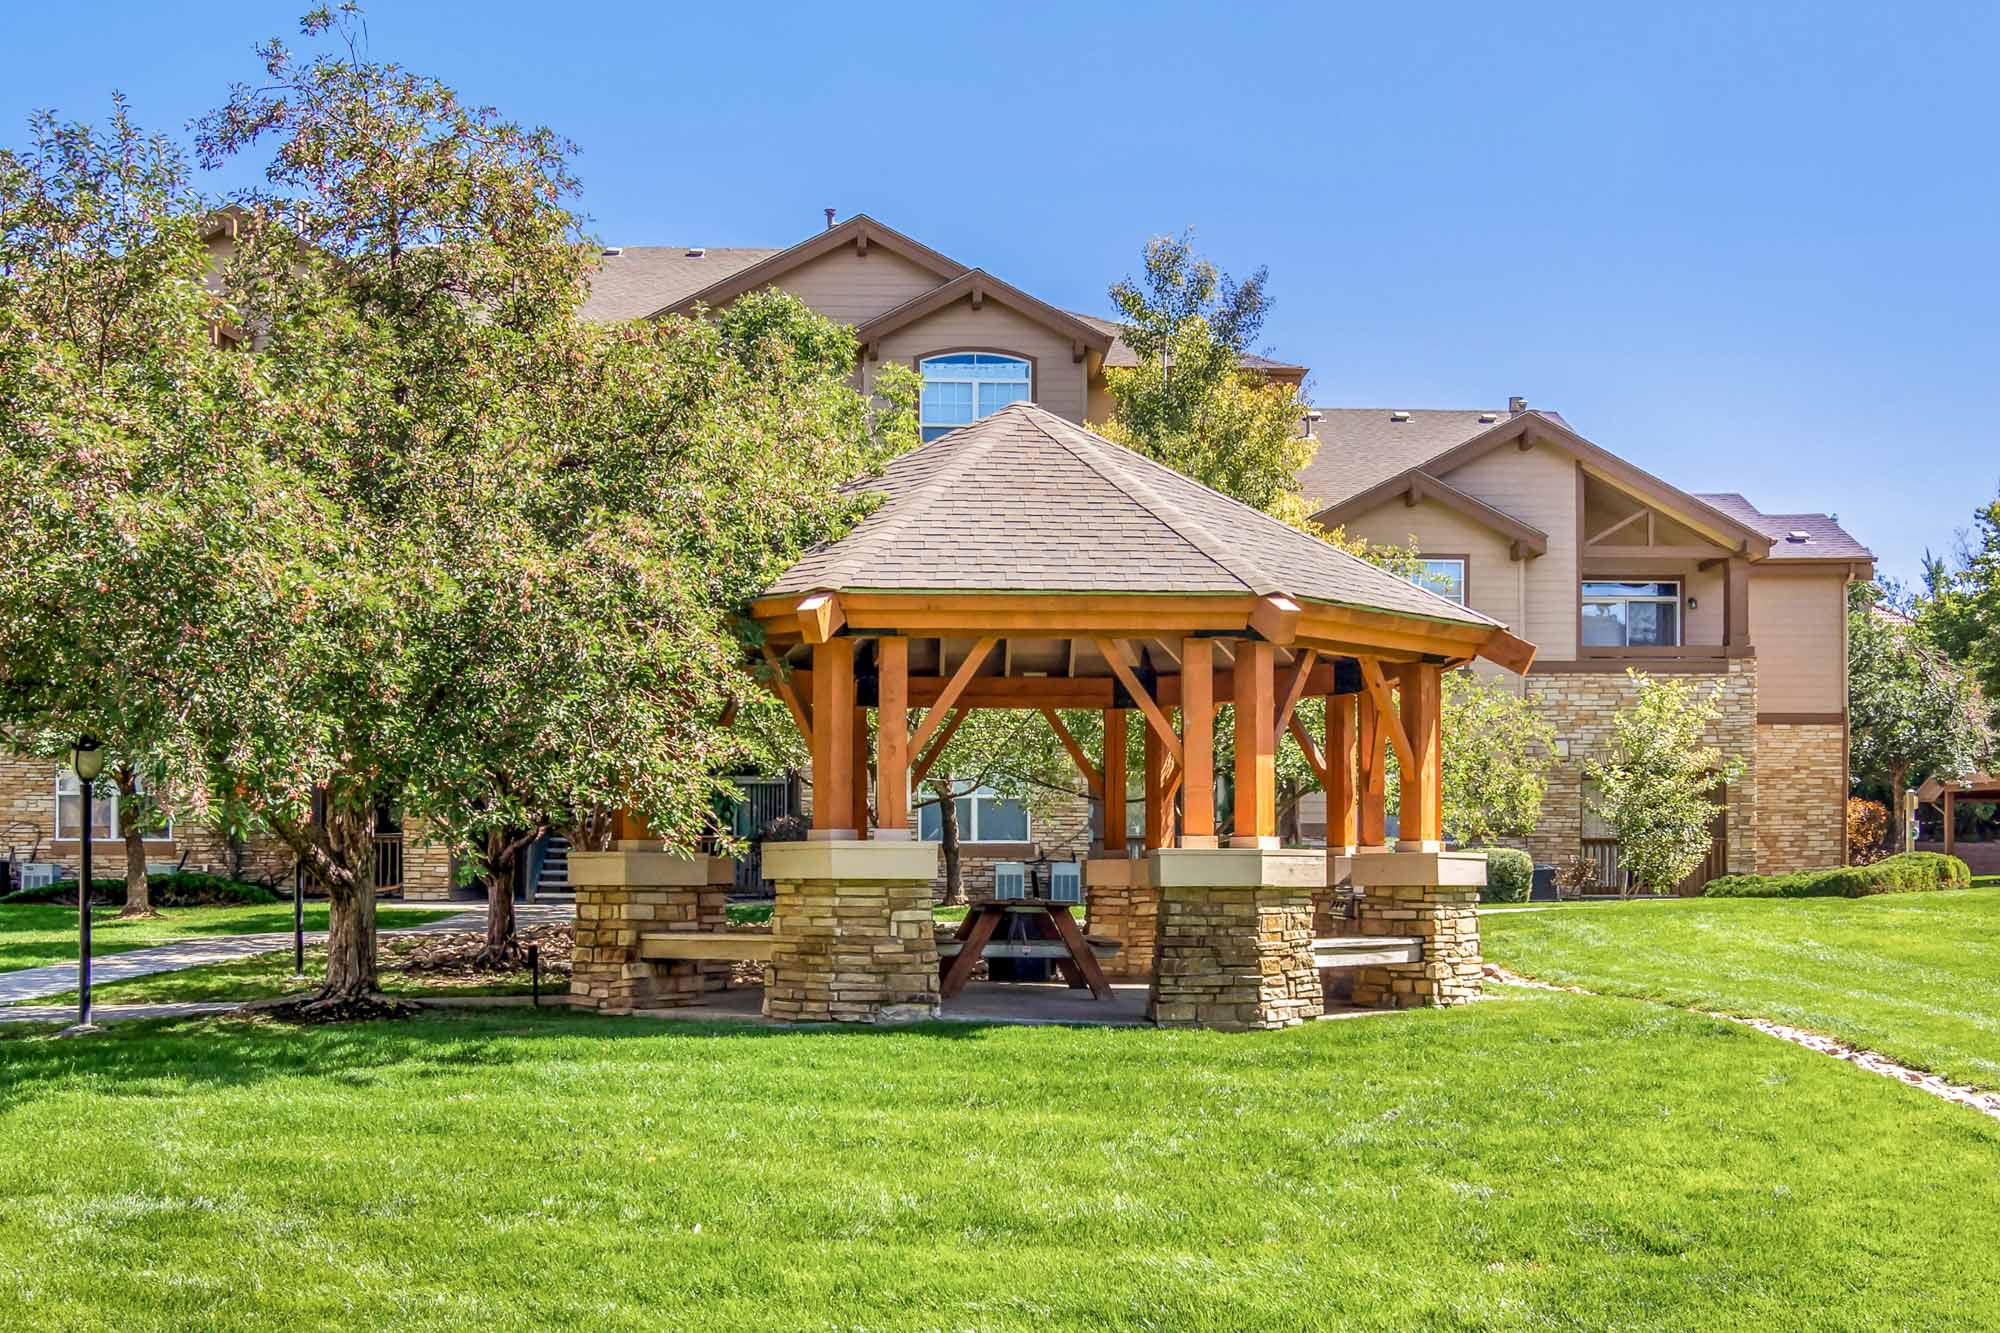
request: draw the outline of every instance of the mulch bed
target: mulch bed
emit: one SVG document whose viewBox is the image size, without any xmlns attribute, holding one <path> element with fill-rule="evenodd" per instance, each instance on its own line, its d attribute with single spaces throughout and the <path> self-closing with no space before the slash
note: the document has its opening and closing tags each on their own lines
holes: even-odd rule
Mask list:
<svg viewBox="0 0 2000 1333">
<path fill-rule="evenodd" d="M 486 944 L 484 931 L 434 932 L 385 937 L 383 944 L 385 970 L 394 970 L 432 982 L 485 984 L 504 979 L 528 980 L 530 973 L 525 950 L 535 945 L 545 986 L 552 980 L 567 982 L 572 970 L 573 925 L 561 922 L 517 930 L 517 958 L 504 964 L 480 963 L 479 956 Z"/>
</svg>

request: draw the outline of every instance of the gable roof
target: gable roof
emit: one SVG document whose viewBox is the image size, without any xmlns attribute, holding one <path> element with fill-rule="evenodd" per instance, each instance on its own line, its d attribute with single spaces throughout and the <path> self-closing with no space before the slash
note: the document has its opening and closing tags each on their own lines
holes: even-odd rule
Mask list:
<svg viewBox="0 0 2000 1333">
<path fill-rule="evenodd" d="M 882 314 L 857 328 L 856 337 L 872 351 L 876 340 L 966 298 L 976 307 L 989 298 L 1070 339 L 1080 361 L 1086 348 L 1103 353 L 1109 349 L 1112 339 L 1091 323 L 1049 305 L 981 269 L 973 269 Z"/>
<path fill-rule="evenodd" d="M 641 319 L 781 252 L 774 248 L 665 246 L 609 247 L 599 256 L 581 312 L 583 318 L 597 322 L 625 322 Z"/>
<path fill-rule="evenodd" d="M 1731 514 L 1763 533 L 1772 542 L 1768 559 L 1775 561 L 1831 560 L 1847 561 L 1874 560 L 1873 552 L 1842 529 L 1832 516 L 1816 513 L 1768 514 L 1760 511 L 1740 493 L 1702 493 L 1699 498 L 1718 509 Z"/>
<path fill-rule="evenodd" d="M 884 493 L 885 501 L 847 536 L 809 552 L 763 594 L 772 597 L 819 591 L 1146 593 L 1281 596 L 1472 627 L 1500 628 L 1500 623 L 1381 570 L 1030 403 L 1017 403 L 892 461 L 883 477 L 859 487 Z"/>
<path fill-rule="evenodd" d="M 942 281 L 951 281 L 969 270 L 964 265 L 863 214 L 857 214 L 798 243 L 775 253 L 650 311 L 655 316 L 686 312 L 697 304 L 714 307 L 763 285 L 818 258 L 850 245 L 865 253 L 868 247 L 876 244 L 936 275 Z"/>
<path fill-rule="evenodd" d="M 1587 440 L 1557 414 L 1534 409 L 1513 413 L 1428 413 L 1424 429 L 1401 439 L 1392 434 L 1399 427 L 1415 424 L 1418 412 L 1390 414 L 1388 444 L 1377 459 L 1339 458 L 1317 476 L 1322 485 L 1331 477 L 1337 486 L 1352 486 L 1355 476 L 1379 475 L 1378 481 L 1318 498 L 1323 507 L 1318 516 L 1322 522 L 1335 522 L 1361 508 L 1379 487 L 1393 492 L 1398 475 L 1422 470 L 1435 480 L 1505 444 L 1548 445 L 1574 456 L 1586 471 L 1701 530 L 1724 535 L 1728 544 L 1742 544 L 1754 559 L 1767 555 L 1771 540 L 1758 528 L 1688 492 L 1683 491 Z M 1467 414 L 1478 432 L 1455 443 L 1444 443 L 1449 435 L 1465 428 Z M 1328 449 L 1323 436 L 1320 454 Z"/>
<path fill-rule="evenodd" d="M 1073 311 L 1067 313 L 1104 333 L 1112 339 L 1110 349 L 1103 355 L 1106 368 L 1131 368 L 1140 365 L 1137 355 L 1122 336 L 1124 325 L 1119 321 Z M 1262 373 L 1272 378 L 1297 383 L 1307 372 L 1307 367 L 1245 352 L 1239 355 L 1238 363 L 1241 368 Z"/>
<path fill-rule="evenodd" d="M 1489 429 L 1507 416 L 1505 410 L 1416 410 L 1405 413 L 1382 409 L 1308 408 L 1321 416 L 1313 430 L 1321 445 L 1298 478 L 1308 502 L 1322 507 L 1345 501 L 1385 481 L 1422 465 Z"/>
<path fill-rule="evenodd" d="M 1510 540 L 1513 559 L 1542 556 L 1549 549 L 1547 533 L 1417 467 L 1398 474 L 1340 504 L 1323 509 L 1317 517 L 1322 523 L 1333 524 L 1371 510 L 1387 500 L 1401 498 L 1412 506 L 1427 501 L 1438 503 Z"/>
</svg>

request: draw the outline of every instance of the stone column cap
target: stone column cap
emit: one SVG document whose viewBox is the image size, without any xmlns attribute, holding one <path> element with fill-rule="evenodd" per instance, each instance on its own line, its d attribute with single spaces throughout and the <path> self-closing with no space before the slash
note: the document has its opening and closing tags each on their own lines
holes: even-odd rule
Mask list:
<svg viewBox="0 0 2000 1333">
<path fill-rule="evenodd" d="M 1324 888 L 1326 853 L 1318 849 L 1220 848 L 1163 848 L 1148 853 L 1147 862 L 1154 887 L 1264 888 Z"/>
<path fill-rule="evenodd" d="M 819 840 L 803 842 L 765 842 L 762 849 L 762 871 L 771 880 L 929 881 L 937 877 L 941 849 L 938 843 L 918 841 Z"/>
<path fill-rule="evenodd" d="M 1350 861 L 1350 882 L 1357 887 L 1401 887 L 1478 888 L 1487 884 L 1487 858 L 1484 852 L 1445 851 L 1440 852 L 1395 851 L 1357 855 Z"/>
<path fill-rule="evenodd" d="M 568 856 L 569 883 L 582 887 L 692 887 L 733 884 L 736 863 L 733 858 L 706 856 L 689 857 L 663 850 L 621 850 L 596 852 L 572 850 Z"/>
</svg>

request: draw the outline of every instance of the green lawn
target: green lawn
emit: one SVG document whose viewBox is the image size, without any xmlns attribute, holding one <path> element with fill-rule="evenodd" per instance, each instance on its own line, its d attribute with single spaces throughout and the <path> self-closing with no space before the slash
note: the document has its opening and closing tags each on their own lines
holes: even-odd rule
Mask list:
<svg viewBox="0 0 2000 1333">
<path fill-rule="evenodd" d="M 1607 993 L 1637 996 L 1726 1013 L 1761 1016 L 1836 1036 L 1910 1064 L 1982 1086 L 2000 1086 L 2000 888 L 1866 897 L 1762 900 L 1720 899 L 1483 914 L 1480 921 L 1485 957 L 1526 975 Z"/>
<path fill-rule="evenodd" d="M 358 1028 L 299 1030 L 234 1021 L 122 1025 L 86 1042 L 0 1037 L 0 1328 L 255 1329 L 274 1327 L 564 1328 L 1467 1328 L 1962 1327 L 1969 1311 L 2000 1308 L 2000 1123 L 1736 1026 L 1631 1002 L 1517 992 L 1470 1008 L 1321 1023 L 1278 1035 L 936 1025 L 912 1030 L 787 1032 L 516 1011 L 463 1012 Z"/>
<path fill-rule="evenodd" d="M 294 977 L 292 950 L 288 949 L 241 959 L 101 983 L 92 987 L 95 1002 L 104 1006 L 193 1002 L 244 1002 L 295 993 L 309 987 Z M 410 997 L 530 995 L 532 979 L 525 969 L 476 981 L 457 978 L 413 978 L 389 967 L 393 953 L 386 943 L 378 958 L 382 993 Z M 325 973 L 325 947 L 308 945 L 305 958 L 306 975 L 314 985 Z M 73 991 L 19 1002 L 12 1007 L 74 1006 L 78 995 Z M 544 997 L 568 993 L 568 978 L 544 975 L 542 986 Z"/>
<path fill-rule="evenodd" d="M 166 909 L 157 919 L 118 920 L 116 909 L 92 910 L 93 956 L 113 954 L 194 937 L 291 931 L 293 923 L 290 903 L 272 905 L 207 907 Z M 75 908 L 40 904 L 0 904 L 0 972 L 72 961 L 77 954 L 77 916 Z M 407 927 L 453 913 L 444 911 L 386 907 L 378 912 L 378 925 L 384 929 Z M 307 930 L 326 929 L 327 906 L 308 902 L 305 912 Z"/>
</svg>

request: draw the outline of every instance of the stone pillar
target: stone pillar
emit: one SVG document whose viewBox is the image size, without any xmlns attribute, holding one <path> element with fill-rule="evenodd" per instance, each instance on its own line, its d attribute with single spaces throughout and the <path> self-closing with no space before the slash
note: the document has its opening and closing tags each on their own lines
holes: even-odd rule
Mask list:
<svg viewBox="0 0 2000 1333">
<path fill-rule="evenodd" d="M 1424 951 L 1420 961 L 1363 967 L 1355 978 L 1353 1002 L 1366 1007 L 1410 1007 L 1451 1005 L 1479 997 L 1482 987 L 1476 904 L 1487 875 L 1485 854 L 1458 852 L 1388 852 L 1354 857 L 1349 877 L 1361 894 L 1358 902 L 1361 935 L 1418 937 Z"/>
<path fill-rule="evenodd" d="M 1122 947 L 1116 956 L 1099 960 L 1102 970 L 1111 980 L 1150 980 L 1154 972 L 1158 938 L 1159 898 L 1150 878 L 1150 861 L 1111 856 L 1086 860 L 1083 871 L 1087 906 L 1086 926 L 1088 935 L 1116 940 Z"/>
<path fill-rule="evenodd" d="M 939 845 L 927 842 L 862 840 L 764 844 L 762 870 L 776 884 L 772 958 L 766 970 L 764 1013 L 774 1019 L 803 1022 L 899 1022 L 936 1017 L 939 1005 L 939 980 L 930 885 L 938 870 Z"/>
<path fill-rule="evenodd" d="M 576 894 L 576 920 L 572 963 L 571 1004 L 610 1013 L 692 1004 L 727 984 L 730 964 L 725 961 L 646 961 L 639 956 L 640 935 L 666 931 L 720 931 L 726 928 L 727 891 L 734 882 L 734 860 L 720 857 L 684 857 L 660 849 L 657 843 L 638 842 L 607 852 L 570 852 L 569 875 Z"/>
<path fill-rule="evenodd" d="M 1313 894 L 1325 881 L 1324 852 L 1231 847 L 1227 849 L 1163 849 L 1149 853 L 1149 872 L 1158 897 L 1159 943 L 1148 1015 L 1162 1026 L 1196 1026 L 1230 1030 L 1277 1028 L 1313 1019 L 1323 1013 L 1323 996 L 1312 948 Z"/>
</svg>

